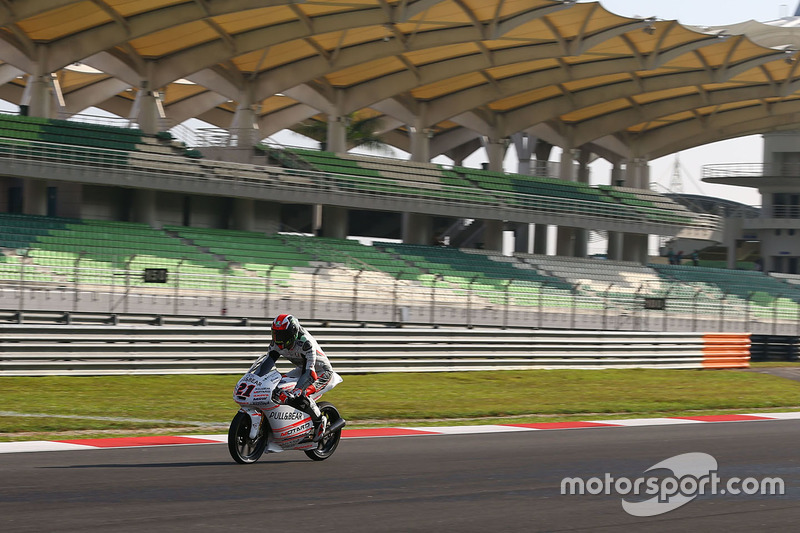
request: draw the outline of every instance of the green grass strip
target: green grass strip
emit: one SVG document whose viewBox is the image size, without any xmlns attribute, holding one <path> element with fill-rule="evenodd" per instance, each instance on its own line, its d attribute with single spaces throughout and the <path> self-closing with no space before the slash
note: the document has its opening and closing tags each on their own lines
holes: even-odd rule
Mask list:
<svg viewBox="0 0 800 533">
<path fill-rule="evenodd" d="M 365 425 L 427 425 L 495 423 L 499 420 L 530 421 L 666 416 L 765 409 L 790 410 L 800 405 L 800 383 L 766 374 L 736 371 L 621 369 L 617 370 L 555 370 L 345 375 L 343 383 L 323 398 L 334 403 L 348 420 Z M 49 377 L 0 377 L 0 441 L 27 440 L 104 435 L 174 433 L 223 432 L 238 408 L 230 397 L 238 376 L 230 375 L 173 376 Z M 18 416 L 25 413 L 37 416 Z"/>
</svg>

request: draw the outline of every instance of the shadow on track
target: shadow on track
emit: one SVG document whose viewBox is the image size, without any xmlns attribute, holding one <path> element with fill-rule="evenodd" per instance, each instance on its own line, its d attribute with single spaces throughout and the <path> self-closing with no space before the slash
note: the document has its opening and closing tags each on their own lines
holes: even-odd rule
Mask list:
<svg viewBox="0 0 800 533">
<path fill-rule="evenodd" d="M 45 469 L 80 469 L 103 468 L 179 468 L 192 467 L 215 466 L 234 466 L 238 468 L 242 466 L 232 461 L 218 461 L 214 462 L 193 462 L 171 463 L 161 463 L 127 464 L 112 463 L 100 464 L 74 465 L 42 466 L 36 468 Z M 295 460 L 264 461 L 259 464 L 267 465 L 301 463 L 308 463 L 308 460 L 304 458 L 299 458 Z"/>
</svg>

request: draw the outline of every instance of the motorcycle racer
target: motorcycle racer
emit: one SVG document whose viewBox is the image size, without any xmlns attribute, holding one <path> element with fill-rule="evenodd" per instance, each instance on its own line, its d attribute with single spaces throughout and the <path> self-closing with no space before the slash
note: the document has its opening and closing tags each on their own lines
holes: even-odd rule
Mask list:
<svg viewBox="0 0 800 533">
<path fill-rule="evenodd" d="M 273 321 L 271 330 L 272 338 L 268 351 L 268 357 L 273 364 L 282 356 L 297 367 L 285 375 L 298 380 L 293 391 L 281 391 L 277 398 L 279 402 L 288 404 L 310 415 L 315 428 L 313 441 L 318 443 L 327 428 L 327 419 L 323 417 L 312 394 L 326 392 L 334 387 L 338 382 L 332 381 L 333 369 L 328 358 L 318 343 L 308 331 L 300 325 L 299 321 L 292 314 L 280 314 Z"/>
</svg>

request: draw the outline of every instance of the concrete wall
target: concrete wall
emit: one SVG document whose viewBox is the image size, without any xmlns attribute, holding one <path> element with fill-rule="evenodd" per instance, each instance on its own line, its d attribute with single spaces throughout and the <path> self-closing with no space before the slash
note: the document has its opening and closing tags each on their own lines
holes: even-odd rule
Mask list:
<svg viewBox="0 0 800 533">
<path fill-rule="evenodd" d="M 125 197 L 129 197 L 133 194 L 132 190 L 115 187 L 107 187 L 92 185 L 82 185 L 81 203 L 79 214 L 79 218 L 99 220 L 124 220 L 127 215 L 125 207 Z M 64 206 L 64 210 L 72 210 L 68 206 Z"/>
</svg>

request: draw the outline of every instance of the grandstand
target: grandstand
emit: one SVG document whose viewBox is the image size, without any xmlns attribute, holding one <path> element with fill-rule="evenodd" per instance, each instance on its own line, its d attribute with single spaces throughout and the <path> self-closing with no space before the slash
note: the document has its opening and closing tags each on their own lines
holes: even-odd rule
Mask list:
<svg viewBox="0 0 800 533">
<path fill-rule="evenodd" d="M 733 276 L 725 270 L 521 253 L 505 255 L 499 251 L 378 241 L 370 247 L 348 239 L 185 225 L 0 213 L 0 244 L 3 250 L 0 275 L 7 288 L 23 279 L 42 290 L 106 291 L 113 295 L 124 282 L 126 308 L 134 290 L 151 297 L 171 291 L 171 301 L 191 299 L 223 300 L 207 306 L 225 308 L 245 300 L 245 308 L 268 310 L 269 303 L 257 304 L 260 298 L 303 300 L 313 314 L 317 306 L 333 308 L 361 293 L 361 305 L 372 305 L 394 320 L 401 308 L 434 318 L 436 305 L 450 308 L 452 317 L 470 322 L 480 315 L 488 322 L 517 317 L 546 324 L 545 310 L 555 326 L 569 311 L 571 320 L 597 321 L 600 313 L 606 323 L 608 312 L 635 315 L 646 297 L 669 296 L 671 309 L 680 316 L 696 315 L 698 306 L 719 307 L 721 300 L 736 307 L 728 316 L 792 314 L 797 308 L 797 289 L 787 281 L 755 272 L 740 272 Z M 595 219 L 635 224 L 648 221 L 661 227 L 692 226 L 694 213 L 668 196 L 640 189 L 591 185 L 552 178 L 315 150 L 262 147 L 255 152 L 268 152 L 272 164 L 265 166 L 198 159 L 165 135 L 147 135 L 138 130 L 8 115 L 1 118 L 0 143 L 13 155 L 60 157 L 71 164 L 91 165 L 109 156 L 113 167 L 177 177 L 237 184 L 245 182 L 288 192 L 315 190 L 386 198 L 393 196 L 498 209 L 535 207 L 537 215 L 549 212 L 569 216 L 577 211 Z M 148 268 L 166 269 L 169 275 L 157 288 L 141 274 Z M 391 293 L 371 287 L 391 287 Z M 70 306 L 78 308 L 77 296 Z"/>
<path fill-rule="evenodd" d="M 169 224 L 156 227 L 149 223 L 0 213 L 0 234 L 3 251 L 0 274 L 7 284 L 23 280 L 36 283 L 40 290 L 69 286 L 115 291 L 121 283 L 151 296 L 168 291 L 195 298 L 238 295 L 252 303 L 256 297 L 315 299 L 330 305 L 359 292 L 358 286 L 392 286 L 392 297 L 374 291 L 360 299 L 396 311 L 398 307 L 422 309 L 438 296 L 439 305 L 483 310 L 485 314 L 509 313 L 514 309 L 558 312 L 571 309 L 589 315 L 600 312 L 635 313 L 642 298 L 668 294 L 676 311 L 688 314 L 690 298 L 694 305 L 713 305 L 723 298 L 740 306 L 756 306 L 753 316 L 763 315 L 777 305 L 785 315 L 796 308 L 792 285 L 756 272 L 737 275 L 737 282 L 725 271 L 579 258 L 520 253 L 509 256 L 497 251 L 377 241 L 372 247 L 347 239 Z M 147 135 L 137 130 L 8 115 L 0 132 L 0 142 L 16 153 L 24 149 L 60 154 L 59 149 L 79 150 L 89 164 L 110 153 L 115 165 L 176 176 L 253 182 L 287 189 L 324 187 L 330 192 L 408 196 L 442 202 L 523 207 L 535 204 L 537 212 L 581 210 L 591 216 L 637 223 L 647 219 L 657 224 L 692 225 L 691 211 L 664 195 L 632 188 L 589 185 L 550 178 L 313 150 L 260 148 L 283 165 L 258 166 L 187 157 L 185 149 L 167 137 Z M 140 274 L 148 268 L 164 269 L 171 274 L 157 289 Z"/>
<path fill-rule="evenodd" d="M 507 256 L 493 251 L 379 241 L 370 246 L 351 240 L 282 233 L 275 234 L 171 225 L 158 229 L 137 223 L 1 214 L 0 231 L 4 238 L 0 261 L 0 300 L 18 294 L 21 281 L 29 287 L 28 307 L 34 306 L 35 294 L 53 294 L 40 302 L 51 309 L 60 299 L 68 310 L 116 305 L 149 298 L 162 299 L 169 310 L 196 311 L 198 306 L 232 309 L 244 315 L 260 316 L 281 303 L 307 307 L 312 315 L 323 309 L 349 309 L 344 315 L 368 314 L 378 320 L 398 320 L 398 312 L 406 308 L 406 320 L 424 322 L 430 319 L 493 323 L 556 325 L 565 320 L 575 324 L 607 325 L 609 312 L 620 316 L 641 314 L 645 298 L 666 298 L 666 309 L 660 316 L 659 329 L 698 322 L 698 315 L 708 315 L 700 323 L 716 319 L 723 303 L 729 322 L 759 321 L 771 329 L 778 318 L 790 327 L 800 308 L 800 277 L 713 268 L 609 261 L 604 259 L 568 258 L 521 253 Z M 166 269 L 169 275 L 163 284 L 148 283 L 142 273 L 149 268 Z M 89 291 L 79 306 L 77 298 L 65 294 Z"/>
<path fill-rule="evenodd" d="M 793 170 L 791 119 L 796 94 L 774 94 L 774 87 L 794 87 L 800 77 L 779 41 L 796 33 L 788 23 L 778 31 L 761 28 L 751 37 L 721 40 L 714 34 L 668 21 L 623 18 L 592 2 L 483 3 L 479 8 L 452 0 L 437 2 L 328 2 L 244 9 L 236 3 L 198 17 L 175 3 L 158 1 L 137 7 L 68 1 L 56 8 L 14 11 L 4 94 L 19 104 L 19 114 L 0 114 L 0 278 L 6 307 L 137 309 L 157 308 L 178 314 L 238 312 L 244 316 L 266 315 L 277 305 L 296 305 L 305 314 L 426 323 L 448 323 L 674 329 L 717 317 L 753 322 L 753 328 L 789 327 L 799 301 L 792 275 L 800 275 L 800 254 L 794 241 L 799 195 L 781 179 Z M 764 209 L 718 209 L 674 195 L 651 191 L 647 160 L 708 142 L 765 131 L 765 164 L 760 175 L 743 169 L 711 171 L 705 179 L 766 189 Z M 726 256 L 703 256 L 699 267 L 668 265 L 648 256 L 648 237 L 724 249 Z M 323 130 L 321 150 L 276 145 L 269 137 L 280 130 L 308 131 Z M 408 159 L 354 154 L 350 148 L 377 142 L 407 152 Z M 78 113 L 91 105 L 123 118 L 105 125 Z M 600 156 L 613 166 L 609 176 L 592 176 L 590 163 Z M 590 234 L 607 244 L 602 260 L 589 257 Z M 192 117 L 215 126 L 201 133 L 178 124 Z M 520 163 L 516 173 L 503 167 L 512 144 Z M 166 269 L 165 279 L 146 279 L 143 270 Z M 464 163 L 480 147 L 486 163 Z M 194 32 L 191 24 L 208 25 L 213 36 Z M 489 61 L 476 71 L 475 48 Z M 367 236 L 375 242 L 368 246 L 347 238 Z M 126 72 L 145 58 L 150 68 Z M 37 43 L 36 62 L 24 43 Z M 371 131 L 355 131 L 363 123 L 373 123 Z M 704 99 L 692 97 L 703 86 Z"/>
</svg>

